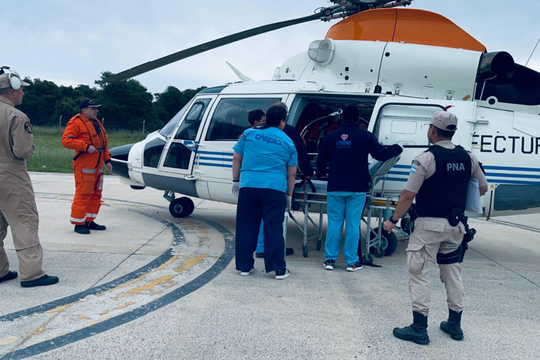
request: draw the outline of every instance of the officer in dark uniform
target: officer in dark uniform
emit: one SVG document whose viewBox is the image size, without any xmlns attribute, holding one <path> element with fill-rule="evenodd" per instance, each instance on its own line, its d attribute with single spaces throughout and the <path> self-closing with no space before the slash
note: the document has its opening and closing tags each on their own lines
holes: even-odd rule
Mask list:
<svg viewBox="0 0 540 360">
<path fill-rule="evenodd" d="M 453 144 L 451 140 L 457 128 L 457 117 L 449 112 L 441 111 L 434 114 L 428 130 L 428 139 L 434 146 L 418 156 L 413 160 L 409 179 L 399 199 L 398 205 L 392 217 L 383 224 L 386 231 L 391 232 L 397 222 L 408 210 L 416 196 L 416 210 L 418 217 L 415 221 L 407 249 L 407 261 L 409 272 L 409 283 L 413 312 L 413 324 L 403 328 L 395 328 L 393 333 L 397 338 L 421 344 L 429 344 L 427 330 L 430 295 L 430 275 L 435 265 L 439 263 L 440 279 L 445 285 L 449 310 L 449 318 L 440 325 L 441 330 L 448 334 L 455 340 L 463 340 L 463 333 L 460 327 L 464 296 L 460 265 L 458 261 L 465 230 L 462 218 L 464 214 L 468 185 L 471 176 L 479 180 L 481 196 L 487 191 L 487 181 L 476 157 L 462 148 Z"/>
</svg>

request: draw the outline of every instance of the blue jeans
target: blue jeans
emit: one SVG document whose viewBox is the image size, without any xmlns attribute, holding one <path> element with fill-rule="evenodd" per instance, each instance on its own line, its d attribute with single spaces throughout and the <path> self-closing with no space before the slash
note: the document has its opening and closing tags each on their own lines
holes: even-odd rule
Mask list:
<svg viewBox="0 0 540 360">
<path fill-rule="evenodd" d="M 358 253 L 358 247 L 360 232 L 361 215 L 366 201 L 366 193 L 352 192 L 329 192 L 327 195 L 327 210 L 328 222 L 327 233 L 325 243 L 325 260 L 337 260 L 339 253 L 341 242 L 341 235 L 345 218 L 346 222 L 345 239 L 343 251 L 347 264 L 354 264 L 359 260 Z"/>
</svg>

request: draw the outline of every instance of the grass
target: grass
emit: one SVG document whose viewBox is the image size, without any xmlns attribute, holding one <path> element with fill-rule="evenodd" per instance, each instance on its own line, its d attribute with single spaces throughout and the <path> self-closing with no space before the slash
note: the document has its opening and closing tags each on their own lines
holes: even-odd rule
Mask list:
<svg viewBox="0 0 540 360">
<path fill-rule="evenodd" d="M 64 129 L 45 127 L 41 127 L 33 126 L 34 142 L 36 149 L 34 155 L 27 160 L 27 167 L 29 171 L 71 173 L 73 172 L 72 159 L 74 155 L 74 150 L 64 148 L 61 143 L 61 139 Z M 109 149 L 117 146 L 134 143 L 144 139 L 144 135 L 140 132 L 122 130 L 108 132 L 109 138 Z"/>
</svg>

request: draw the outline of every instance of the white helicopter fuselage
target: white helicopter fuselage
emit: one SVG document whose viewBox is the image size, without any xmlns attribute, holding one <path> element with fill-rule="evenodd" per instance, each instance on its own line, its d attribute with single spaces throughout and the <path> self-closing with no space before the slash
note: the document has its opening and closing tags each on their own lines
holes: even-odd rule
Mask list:
<svg viewBox="0 0 540 360">
<path fill-rule="evenodd" d="M 237 203 L 231 192 L 233 147 L 244 130 L 249 127 L 247 112 L 260 108 L 265 110 L 275 102 L 282 101 L 289 107 L 288 123 L 304 133 L 308 152 L 315 158 L 319 141 L 337 125 L 337 117 L 328 115 L 348 105 L 358 105 L 363 117 L 369 120 L 369 130 L 385 145 L 401 143 L 405 148 L 400 160 L 388 174 L 385 184 L 385 194 L 397 198 L 407 180 L 413 158 L 428 147 L 427 130 L 432 114 L 449 106 L 451 112 L 457 115 L 459 123 L 453 142 L 472 152 L 483 163 L 489 183 L 489 191 L 482 199 L 487 217 L 496 211 L 517 210 L 540 207 L 540 109 L 536 106 L 503 103 L 494 98 L 474 101 L 477 90 L 477 73 L 483 52 L 443 47 L 391 42 L 334 40 L 327 39 L 312 44 L 311 53 L 305 52 L 293 57 L 275 72 L 273 80 L 267 81 L 240 83 L 206 89 L 197 94 L 164 128 L 129 148 L 129 153 L 113 155 L 116 173 L 125 177 L 127 182 L 136 188 L 148 186 L 166 191 L 170 200 L 177 193 L 199 198 L 230 203 Z M 318 118 L 323 119 L 307 128 L 309 123 Z"/>
</svg>

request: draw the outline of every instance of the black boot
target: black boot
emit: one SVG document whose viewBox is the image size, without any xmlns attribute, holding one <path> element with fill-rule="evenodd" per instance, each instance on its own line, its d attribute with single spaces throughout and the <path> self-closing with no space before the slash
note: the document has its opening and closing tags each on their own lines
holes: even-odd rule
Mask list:
<svg viewBox="0 0 540 360">
<path fill-rule="evenodd" d="M 74 230 L 76 233 L 83 234 L 90 234 L 90 231 L 86 225 L 86 224 L 82 225 L 76 225 L 74 226 Z"/>
<path fill-rule="evenodd" d="M 440 329 L 444 332 L 450 335 L 451 338 L 458 341 L 462 340 L 464 337 L 463 332 L 460 326 L 462 312 L 456 312 L 450 309 L 449 310 L 449 317 L 447 321 L 443 321 L 440 325 Z"/>
<path fill-rule="evenodd" d="M 409 326 L 402 328 L 394 328 L 393 332 L 394 336 L 402 340 L 411 341 L 416 342 L 414 343 L 425 345 L 429 343 L 429 338 L 427 332 L 428 321 L 428 317 L 418 312 L 413 312 L 413 323 Z"/>
<path fill-rule="evenodd" d="M 106 226 L 97 224 L 93 221 L 91 222 L 86 222 L 86 227 L 90 230 L 106 230 Z"/>
</svg>

